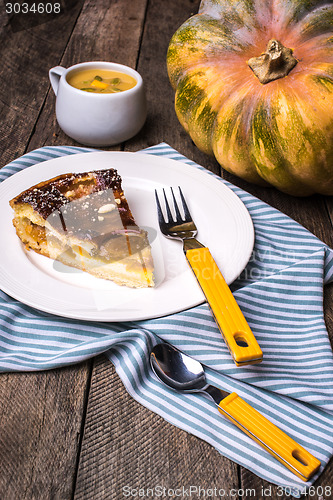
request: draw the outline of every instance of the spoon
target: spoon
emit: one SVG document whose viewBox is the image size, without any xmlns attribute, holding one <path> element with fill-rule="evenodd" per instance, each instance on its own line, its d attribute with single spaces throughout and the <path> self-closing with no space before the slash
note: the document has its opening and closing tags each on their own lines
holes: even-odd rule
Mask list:
<svg viewBox="0 0 333 500">
<path fill-rule="evenodd" d="M 171 345 L 166 343 L 157 344 L 152 350 L 150 357 L 152 369 L 160 380 L 173 389 L 184 392 L 203 393 L 213 400 L 222 414 L 270 453 L 285 466 L 305 482 L 320 468 L 321 462 L 241 398 L 235 392 L 230 393 L 208 384 L 206 380 L 204 369 L 200 362 L 183 353 Z"/>
</svg>

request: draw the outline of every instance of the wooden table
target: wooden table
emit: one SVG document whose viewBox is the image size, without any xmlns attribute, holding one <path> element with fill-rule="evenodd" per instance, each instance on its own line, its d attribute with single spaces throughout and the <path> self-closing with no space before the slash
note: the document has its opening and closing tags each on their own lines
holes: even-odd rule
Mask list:
<svg viewBox="0 0 333 500">
<path fill-rule="evenodd" d="M 128 488 L 145 489 L 160 486 L 167 489 L 188 488 L 192 485 L 206 489 L 226 490 L 213 498 L 290 498 L 286 494 L 220 455 L 208 444 L 172 426 L 134 401 L 124 389 L 112 365 L 101 356 L 81 364 L 41 373 L 1 374 L 0 382 L 0 500 L 122 499 Z M 318 196 L 302 199 L 292 198 L 273 189 L 258 188 L 221 171 L 215 160 L 199 152 L 178 122 L 173 109 L 173 92 L 168 81 L 165 62 L 168 43 L 175 30 L 191 15 L 197 12 L 200 0 L 76 0 L 62 1 L 62 13 L 48 17 L 7 15 L 1 5 L 0 60 L 1 166 L 29 151 L 45 145 L 77 145 L 59 129 L 54 113 L 55 99 L 48 80 L 48 69 L 57 65 L 69 66 L 78 62 L 93 60 L 107 60 L 123 63 L 137 69 L 143 77 L 146 87 L 149 110 L 147 122 L 141 132 L 131 140 L 117 147 L 103 149 L 133 151 L 165 141 L 185 155 L 252 193 L 298 221 L 329 245 L 333 245 L 332 228 L 333 206 L 332 199 Z M 325 316 L 328 330 L 333 336 L 332 287 L 325 287 Z M 332 461 L 314 486 L 333 486 L 333 468 Z M 304 498 L 319 499 L 318 491 Z"/>
</svg>

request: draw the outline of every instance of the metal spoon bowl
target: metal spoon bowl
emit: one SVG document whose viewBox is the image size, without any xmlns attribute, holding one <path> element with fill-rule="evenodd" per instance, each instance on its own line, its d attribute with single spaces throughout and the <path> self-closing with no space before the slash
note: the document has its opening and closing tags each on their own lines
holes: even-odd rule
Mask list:
<svg viewBox="0 0 333 500">
<path fill-rule="evenodd" d="M 153 369 L 156 374 L 164 383 L 177 390 L 191 392 L 203 391 L 207 385 L 205 374 L 201 363 L 183 353 L 169 344 L 157 344 L 154 348 L 151 354 L 151 364 Z"/>
</svg>

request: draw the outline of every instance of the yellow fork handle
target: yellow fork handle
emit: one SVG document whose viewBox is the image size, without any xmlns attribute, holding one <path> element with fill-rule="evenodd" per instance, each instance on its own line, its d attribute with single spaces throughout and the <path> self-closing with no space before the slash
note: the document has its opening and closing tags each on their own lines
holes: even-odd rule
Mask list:
<svg viewBox="0 0 333 500">
<path fill-rule="evenodd" d="M 188 261 L 200 285 L 215 318 L 217 324 L 228 347 L 236 365 L 241 366 L 249 364 L 258 363 L 262 361 L 263 354 L 254 336 L 235 299 L 216 264 L 208 248 L 203 247 L 187 250 L 185 254 Z"/>
<path fill-rule="evenodd" d="M 235 393 L 231 393 L 220 402 L 218 407 L 220 412 L 238 427 L 258 443 L 276 458 L 290 470 L 304 481 L 306 481 L 317 471 L 321 464 L 321 462 L 305 449 L 251 406 Z"/>
</svg>

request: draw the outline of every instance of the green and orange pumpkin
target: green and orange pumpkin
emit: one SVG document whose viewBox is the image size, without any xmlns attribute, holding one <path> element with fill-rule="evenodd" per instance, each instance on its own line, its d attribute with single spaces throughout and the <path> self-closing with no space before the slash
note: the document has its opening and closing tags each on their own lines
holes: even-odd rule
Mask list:
<svg viewBox="0 0 333 500">
<path fill-rule="evenodd" d="M 333 1 L 328 0 L 202 0 L 198 13 L 189 19 L 179 28 L 170 41 L 167 57 L 168 74 L 175 93 L 175 109 L 180 122 L 200 150 L 213 155 L 226 170 L 250 182 L 262 185 L 272 185 L 284 192 L 298 196 L 305 196 L 314 193 L 333 195 Z"/>
</svg>

